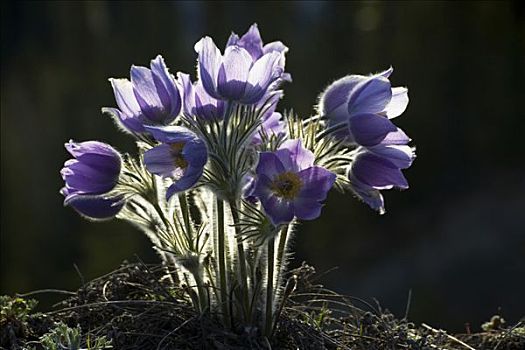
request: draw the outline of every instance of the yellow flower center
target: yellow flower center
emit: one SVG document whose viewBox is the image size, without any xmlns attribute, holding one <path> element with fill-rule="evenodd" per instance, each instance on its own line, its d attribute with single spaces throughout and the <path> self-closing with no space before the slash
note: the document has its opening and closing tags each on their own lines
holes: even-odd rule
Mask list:
<svg viewBox="0 0 525 350">
<path fill-rule="evenodd" d="M 185 159 L 182 153 L 185 143 L 183 142 L 178 142 L 170 145 L 171 147 L 172 153 L 174 157 L 174 162 L 175 166 L 179 168 L 184 169 L 188 166 L 188 162 Z"/>
<path fill-rule="evenodd" d="M 286 172 L 276 176 L 273 181 L 271 185 L 271 190 L 278 196 L 287 199 L 292 199 L 296 197 L 302 187 L 303 184 L 300 178 L 297 174 L 290 172 Z"/>
</svg>

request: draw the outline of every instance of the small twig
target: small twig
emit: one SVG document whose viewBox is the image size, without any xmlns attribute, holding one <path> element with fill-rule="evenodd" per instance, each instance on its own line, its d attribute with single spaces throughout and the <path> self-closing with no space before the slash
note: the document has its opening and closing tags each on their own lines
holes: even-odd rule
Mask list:
<svg viewBox="0 0 525 350">
<path fill-rule="evenodd" d="M 48 293 L 64 294 L 69 295 L 76 295 L 76 293 L 74 292 L 64 290 L 54 289 L 40 289 L 42 290 L 37 290 L 21 294 L 17 293 L 16 295 L 20 297 L 27 297 L 32 295 Z"/>
<path fill-rule="evenodd" d="M 162 338 L 158 344 L 157 349 L 157 350 L 161 349 L 161 346 L 164 341 L 171 335 L 182 328 L 183 327 L 188 323 L 194 319 L 194 317 L 192 317 L 183 322 L 183 323 L 171 331 Z"/>
<path fill-rule="evenodd" d="M 503 335 L 496 345 L 494 349 L 495 350 L 499 349 L 498 348 L 503 342 L 508 335 L 512 333 L 513 330 L 521 326 L 524 321 L 520 321 L 515 325 L 507 330 Z"/>
<path fill-rule="evenodd" d="M 412 294 L 412 289 L 409 289 L 408 293 L 407 302 L 404 318 L 404 320 L 407 320 L 411 304 Z"/>
<path fill-rule="evenodd" d="M 444 331 L 442 330 L 438 330 L 424 323 L 421 326 L 435 333 L 439 333 L 443 334 L 450 339 L 462 345 L 468 349 L 473 350 L 477 350 L 464 342 L 460 340 L 455 337 L 448 334 Z"/>
<path fill-rule="evenodd" d="M 85 281 L 84 277 L 79 268 L 75 263 L 73 263 L 73 267 L 74 267 L 80 279 L 82 287 L 83 286 L 85 285 Z"/>
<path fill-rule="evenodd" d="M 170 302 L 163 301 L 135 300 L 130 300 L 124 301 L 115 301 L 99 302 L 91 303 L 80 305 L 64 308 L 47 312 L 48 315 L 58 314 L 62 312 L 70 311 L 85 308 L 101 306 L 110 305 L 130 305 L 137 304 L 135 305 L 154 304 L 163 304 L 167 305 L 176 306 L 177 304 Z"/>
</svg>

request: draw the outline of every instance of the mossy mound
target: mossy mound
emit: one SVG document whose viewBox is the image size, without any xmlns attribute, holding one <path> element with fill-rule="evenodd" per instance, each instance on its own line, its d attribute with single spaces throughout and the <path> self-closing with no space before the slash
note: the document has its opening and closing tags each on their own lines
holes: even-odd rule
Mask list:
<svg viewBox="0 0 525 350">
<path fill-rule="evenodd" d="M 271 341 L 262 336 L 257 329 L 244 327 L 233 330 L 225 329 L 213 315 L 196 313 L 182 288 L 173 288 L 165 277 L 165 272 L 162 267 L 137 263 L 131 264 L 125 263 L 116 271 L 89 282 L 49 312 L 43 313 L 30 313 L 35 303 L 19 298 L 3 297 L 0 301 L 2 309 L 0 324 L 0 347 L 7 349 L 40 349 L 51 348 L 50 344 L 59 343 L 67 348 L 75 348 L 68 342 L 75 341 L 83 348 L 102 349 L 109 345 L 116 349 L 354 349 L 397 349 L 432 350 L 436 349 L 517 350 L 525 349 L 525 329 L 523 321 L 512 327 L 506 327 L 501 318 L 496 317 L 483 326 L 484 332 L 475 334 L 451 335 L 424 325 L 418 327 L 404 319 L 398 319 L 386 310 L 382 310 L 377 306 L 363 304 L 366 310 L 356 306 L 358 302 L 325 289 L 316 283 L 315 271 L 306 264 L 291 272 L 287 290 L 288 297 L 274 336 Z"/>
</svg>

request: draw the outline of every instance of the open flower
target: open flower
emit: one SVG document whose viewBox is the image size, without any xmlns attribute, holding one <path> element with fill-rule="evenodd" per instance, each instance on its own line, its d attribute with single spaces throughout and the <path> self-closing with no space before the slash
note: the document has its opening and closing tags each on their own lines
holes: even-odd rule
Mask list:
<svg viewBox="0 0 525 350">
<path fill-rule="evenodd" d="M 184 191 L 194 186 L 202 175 L 204 167 L 207 161 L 207 150 L 203 141 L 197 137 L 194 133 L 183 127 L 179 126 L 157 127 L 150 127 L 146 126 L 146 128 L 161 144 L 150 149 L 144 153 L 144 162 L 148 171 L 164 178 L 171 178 L 174 182 L 167 190 L 166 194 L 167 200 L 176 193 Z"/>
<path fill-rule="evenodd" d="M 105 195 L 114 188 L 117 183 L 121 169 L 121 159 L 119 153 L 110 146 L 104 143 L 96 141 L 90 141 L 78 143 L 71 141 L 65 144 L 66 150 L 75 158 L 66 161 L 61 171 L 62 178 L 65 182 L 65 186 L 60 190 L 61 194 L 65 196 L 64 205 L 68 205 L 74 208 L 81 214 L 93 219 L 107 219 L 115 216 L 120 210 L 124 204 L 120 197 L 115 197 Z"/>
<path fill-rule="evenodd" d="M 410 167 L 415 157 L 414 149 L 405 145 L 380 145 L 368 149 L 364 148 L 360 148 L 348 172 L 348 176 L 352 189 L 356 194 L 360 198 L 372 208 L 384 213 L 384 200 L 379 190 L 395 188 L 404 189 L 408 189 L 408 183 L 401 170 Z"/>
<path fill-rule="evenodd" d="M 116 117 L 117 121 L 126 129 L 132 132 L 141 133 L 145 131 L 144 125 L 167 125 L 173 121 L 181 111 L 181 98 L 177 87 L 173 78 L 169 73 L 162 57 L 160 55 L 151 61 L 150 69 L 139 66 L 131 66 L 131 81 L 124 79 L 109 79 L 113 88 L 117 104 L 119 108 L 103 108 L 103 112 L 107 112 Z"/>
<path fill-rule="evenodd" d="M 259 56 L 253 55 L 245 48 L 238 44 L 232 44 L 226 47 L 224 56 L 210 37 L 205 37 L 195 44 L 195 50 L 198 54 L 198 65 L 199 77 L 206 92 L 211 96 L 218 99 L 235 101 L 244 104 L 253 104 L 258 102 L 273 84 L 282 78 L 284 70 L 282 63 L 283 53 L 277 50 L 270 51 Z"/>
<path fill-rule="evenodd" d="M 184 73 L 177 73 L 178 82 L 182 89 L 183 95 L 183 111 L 186 115 L 193 116 L 205 120 L 222 119 L 224 115 L 225 103 L 223 100 L 218 100 L 210 96 L 205 90 L 200 80 L 194 83 L 192 83 L 189 75 Z"/>
<path fill-rule="evenodd" d="M 398 144 L 407 144 L 410 140 L 404 132 L 393 124 L 390 120 L 402 114 L 408 105 L 408 89 L 401 87 L 392 88 L 388 78 L 394 69 L 390 68 L 382 73 L 370 76 L 350 75 L 340 79 L 331 84 L 321 95 L 319 105 L 320 113 L 327 118 L 327 127 L 343 126 L 334 133 L 335 137 L 344 138 L 346 142 L 368 147 L 377 145 L 386 139 L 395 139 Z"/>
<path fill-rule="evenodd" d="M 322 201 L 326 199 L 327 194 L 335 182 L 336 175 L 322 167 L 314 166 L 314 156 L 312 152 L 304 148 L 300 140 L 286 140 L 276 152 L 261 152 L 256 170 L 257 178 L 255 188 L 252 194 L 259 199 L 266 213 L 274 225 L 277 225 L 290 222 L 294 217 L 305 220 L 312 220 L 320 216 Z"/>
</svg>

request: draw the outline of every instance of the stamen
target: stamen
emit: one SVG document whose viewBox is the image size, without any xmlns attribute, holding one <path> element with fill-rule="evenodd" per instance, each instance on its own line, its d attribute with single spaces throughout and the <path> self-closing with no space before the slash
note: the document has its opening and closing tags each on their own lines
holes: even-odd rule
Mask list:
<svg viewBox="0 0 525 350">
<path fill-rule="evenodd" d="M 182 151 L 185 145 L 185 142 L 175 142 L 177 143 L 173 143 L 170 145 L 174 159 L 174 164 L 179 168 L 184 169 L 188 166 L 188 162 L 185 159 L 182 153 Z"/>
<path fill-rule="evenodd" d="M 295 198 L 301 189 L 303 184 L 300 178 L 297 174 L 290 172 L 284 172 L 286 173 L 279 174 L 273 181 L 271 185 L 271 190 L 278 196 L 287 199 L 291 199 Z"/>
</svg>

